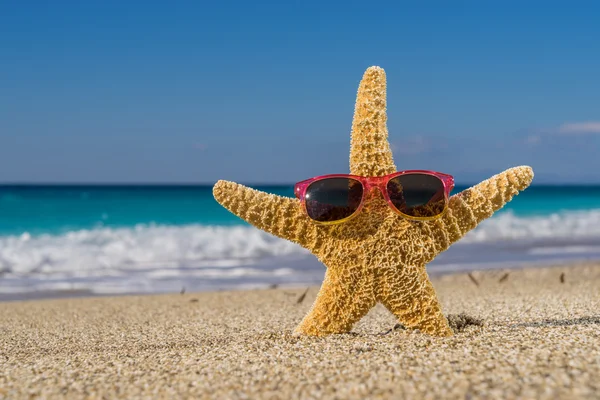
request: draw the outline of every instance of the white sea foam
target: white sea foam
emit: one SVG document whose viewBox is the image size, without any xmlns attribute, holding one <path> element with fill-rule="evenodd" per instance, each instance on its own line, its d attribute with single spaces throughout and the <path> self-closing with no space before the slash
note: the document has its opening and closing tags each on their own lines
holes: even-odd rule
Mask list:
<svg viewBox="0 0 600 400">
<path fill-rule="evenodd" d="M 304 263 L 289 270 L 291 256 L 302 258 L 310 254 L 296 244 L 277 238 L 251 227 L 243 226 L 203 226 L 199 225 L 171 226 L 140 225 L 132 228 L 102 228 L 74 231 L 58 235 L 40 235 L 0 236 L 0 288 L 0 292 L 28 290 L 33 286 L 44 288 L 65 285 L 74 288 L 98 288 L 106 291 L 153 290 L 155 282 L 170 280 L 185 283 L 191 279 L 201 283 L 217 280 L 242 283 L 254 282 L 299 282 L 309 276 L 317 282 L 324 269 L 318 265 L 308 272 Z M 506 242 L 519 246 L 527 240 L 530 256 L 555 256 L 566 253 L 581 254 L 598 251 L 595 243 L 600 243 L 600 209 L 587 211 L 558 213 L 546 216 L 520 217 L 508 212 L 500 214 L 484 222 L 455 246 L 455 250 L 460 251 L 461 243 L 469 247 L 469 254 L 474 254 L 472 250 L 480 244 Z M 97 285 L 99 281 L 104 282 L 104 290 Z M 558 243 L 560 248 L 550 247 Z M 270 264 L 266 260 L 276 260 Z M 277 257 L 287 257 L 285 261 Z M 279 281 L 276 277 L 286 277 Z"/>
<path fill-rule="evenodd" d="M 600 254 L 600 246 L 588 245 L 567 245 L 565 246 L 557 246 L 535 247 L 530 249 L 528 253 L 532 255 L 546 255 L 579 254 Z"/>
<path fill-rule="evenodd" d="M 460 243 L 489 242 L 504 240 L 520 240 L 567 239 L 571 240 L 600 238 L 600 208 L 595 210 L 562 212 L 549 215 L 540 216 L 520 217 L 511 212 L 505 212 L 497 215 L 483 222 L 474 230 L 468 233 Z"/>
<path fill-rule="evenodd" d="M 253 228 L 243 226 L 229 227 L 216 227 L 192 225 L 184 226 L 140 226 L 132 228 L 123 228 L 113 229 L 105 228 L 75 231 L 60 235 L 50 235 L 32 236 L 26 233 L 19 236 L 0 237 L 0 272 L 22 276 L 33 275 L 52 275 L 67 274 L 73 277 L 105 276 L 110 275 L 117 276 L 124 271 L 138 271 L 175 268 L 194 268 L 201 267 L 222 268 L 234 267 L 255 262 L 259 259 L 271 256 L 279 256 L 306 252 L 297 245 L 277 238 Z"/>
</svg>

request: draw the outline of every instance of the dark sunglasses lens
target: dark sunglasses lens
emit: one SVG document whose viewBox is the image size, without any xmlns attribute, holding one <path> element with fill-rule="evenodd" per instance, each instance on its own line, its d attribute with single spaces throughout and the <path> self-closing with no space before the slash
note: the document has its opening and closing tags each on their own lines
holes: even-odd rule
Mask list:
<svg viewBox="0 0 600 400">
<path fill-rule="evenodd" d="M 432 175 L 422 174 L 405 174 L 392 179 L 388 182 L 387 187 L 389 198 L 397 209 L 404 214 L 413 217 L 433 217 L 439 215 L 444 211 L 446 203 L 444 184 L 440 179 Z"/>
<path fill-rule="evenodd" d="M 309 185 L 305 194 L 306 209 L 309 217 L 316 221 L 323 222 L 328 222 L 339 221 L 352 215 L 360 206 L 363 194 L 363 188 L 361 182 L 350 178 L 329 178 L 317 181 Z"/>
</svg>

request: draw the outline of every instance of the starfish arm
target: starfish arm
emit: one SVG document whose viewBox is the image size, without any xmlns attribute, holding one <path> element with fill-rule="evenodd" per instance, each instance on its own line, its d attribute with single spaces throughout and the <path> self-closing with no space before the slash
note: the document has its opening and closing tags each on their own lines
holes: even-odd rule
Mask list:
<svg viewBox="0 0 600 400">
<path fill-rule="evenodd" d="M 384 70 L 378 67 L 371 67 L 366 70 L 360 83 L 357 95 L 351 135 L 350 168 L 352 174 L 363 176 L 382 176 L 396 171 L 388 139 L 386 104 L 386 76 Z"/>
<path fill-rule="evenodd" d="M 260 191 L 232 182 L 219 180 L 213 188 L 213 196 L 220 204 L 234 214 L 256 227 L 281 238 L 295 242 L 308 249 L 316 248 L 320 239 L 316 225 L 311 222 L 302 210 L 299 200 L 267 193 Z"/>
<path fill-rule="evenodd" d="M 372 288 L 372 282 L 369 283 L 366 275 L 351 275 L 345 268 L 343 273 L 336 269 L 328 268 L 321 288 L 311 309 L 294 331 L 295 335 L 323 336 L 335 333 L 345 333 L 350 331 L 355 323 L 363 317 L 376 303 Z"/>
<path fill-rule="evenodd" d="M 435 290 L 428 277 L 424 265 L 418 266 L 402 266 L 397 269 L 386 269 L 382 274 L 378 288 L 378 300 L 405 326 L 409 328 L 415 328 L 427 334 L 434 336 L 451 336 L 453 332 L 449 326 L 436 295 Z"/>
<path fill-rule="evenodd" d="M 433 256 L 445 250 L 451 245 L 477 226 L 482 221 L 490 217 L 512 199 L 517 194 L 529 186 L 534 176 L 533 171 L 530 166 L 521 166 L 509 169 L 455 195 L 450 198 L 448 209 L 444 216 L 428 225 L 435 248 L 431 255 Z"/>
</svg>

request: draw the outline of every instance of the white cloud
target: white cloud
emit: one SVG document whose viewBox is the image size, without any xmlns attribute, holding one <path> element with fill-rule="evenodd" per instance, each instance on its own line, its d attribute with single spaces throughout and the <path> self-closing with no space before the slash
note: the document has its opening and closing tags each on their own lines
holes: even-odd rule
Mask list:
<svg viewBox="0 0 600 400">
<path fill-rule="evenodd" d="M 560 134 L 600 134 L 600 121 L 587 121 L 589 122 L 566 123 L 560 126 L 558 130 Z"/>
<path fill-rule="evenodd" d="M 525 143 L 528 144 L 533 145 L 537 144 L 541 142 L 541 136 L 539 135 L 531 135 L 527 137 L 526 136 Z"/>
</svg>

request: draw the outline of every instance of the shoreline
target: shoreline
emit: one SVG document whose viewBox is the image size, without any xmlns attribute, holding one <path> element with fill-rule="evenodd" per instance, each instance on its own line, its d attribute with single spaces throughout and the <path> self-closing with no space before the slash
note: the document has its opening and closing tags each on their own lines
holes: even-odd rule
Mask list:
<svg viewBox="0 0 600 400">
<path fill-rule="evenodd" d="M 303 290 L 307 288 L 320 288 L 321 280 L 299 284 L 297 282 L 265 283 L 247 286 L 231 287 L 218 287 L 210 289 L 189 291 L 183 284 L 177 291 L 162 291 L 142 292 L 136 291 L 112 293 L 102 293 L 94 292 L 93 288 L 81 288 L 61 290 L 47 290 L 11 293 L 0 293 L 0 304 L 14 302 L 77 298 L 95 298 L 116 297 L 147 296 L 177 294 L 182 292 L 199 293 L 240 292 L 267 289 L 280 289 Z M 468 263 L 428 266 L 428 274 L 432 280 L 448 275 L 456 275 L 472 273 L 502 271 L 548 268 L 570 268 L 587 265 L 600 264 L 600 259 L 566 259 L 542 260 L 512 263 L 503 261 L 495 263 L 485 263 L 486 268 L 476 268 L 482 264 L 476 263 Z M 300 261 L 302 263 L 308 263 L 311 267 L 318 266 L 322 267 L 325 273 L 325 268 L 317 259 L 307 258 Z"/>
</svg>

